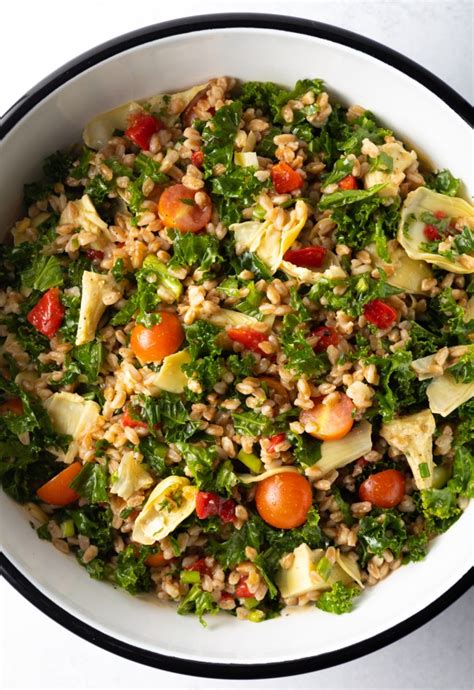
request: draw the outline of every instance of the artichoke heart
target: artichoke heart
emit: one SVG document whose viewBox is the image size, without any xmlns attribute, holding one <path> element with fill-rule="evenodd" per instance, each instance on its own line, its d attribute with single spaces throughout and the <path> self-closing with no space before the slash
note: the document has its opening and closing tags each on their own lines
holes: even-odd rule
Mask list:
<svg viewBox="0 0 474 690">
<path fill-rule="evenodd" d="M 408 293 L 413 294 L 421 294 L 426 293 L 422 286 L 424 280 L 429 280 L 433 278 L 433 273 L 430 267 L 425 261 L 417 260 L 410 258 L 404 249 L 395 241 L 388 242 L 388 252 L 391 263 L 385 263 L 378 255 L 374 244 L 369 245 L 367 248 L 373 259 L 375 265 L 381 268 L 387 272 L 387 283 Z"/>
<path fill-rule="evenodd" d="M 184 520 L 192 513 L 195 508 L 196 497 L 198 490 L 186 477 L 176 476 L 169 476 L 160 482 L 153 490 L 135 521 L 132 536 L 133 541 L 146 545 L 150 545 L 164 538 L 174 530 Z"/>
<path fill-rule="evenodd" d="M 398 418 L 382 425 L 380 435 L 392 446 L 405 455 L 412 472 L 417 488 L 421 490 L 431 488 L 433 484 L 434 470 L 432 447 L 433 434 L 435 430 L 435 420 L 430 410 L 425 410 L 408 416 Z"/>
<path fill-rule="evenodd" d="M 466 251 L 469 241 L 463 242 L 457 230 L 452 230 L 451 224 L 457 221 L 465 226 L 465 232 L 471 233 L 474 226 L 474 207 L 463 199 L 456 197 L 450 197 L 435 192 L 425 187 L 420 187 L 408 195 L 403 205 L 398 233 L 398 240 L 409 256 L 413 259 L 423 260 L 451 272 L 462 274 L 474 273 L 474 252 L 470 249 Z M 446 219 L 444 232 L 440 232 L 435 228 L 431 228 L 432 235 L 426 233 L 426 229 L 433 218 L 440 220 Z"/>
<path fill-rule="evenodd" d="M 172 126 L 188 105 L 199 92 L 206 88 L 206 84 L 202 84 L 187 90 L 169 95 L 161 94 L 147 98 L 128 102 L 106 112 L 100 114 L 93 118 L 86 126 L 83 133 L 83 138 L 86 145 L 97 150 L 104 146 L 112 136 L 114 131 L 127 129 L 130 116 L 135 113 L 145 112 L 158 113 L 160 119 L 168 126 Z"/>
<path fill-rule="evenodd" d="M 292 246 L 306 223 L 308 215 L 308 208 L 304 201 L 298 199 L 293 210 L 286 212 L 285 222 L 281 229 L 275 227 L 274 222 L 269 220 L 261 221 L 249 221 L 231 225 L 230 230 L 234 232 L 238 252 L 249 251 L 255 253 L 269 268 L 272 274 L 276 272 L 282 263 L 285 252 Z"/>
<path fill-rule="evenodd" d="M 82 292 L 78 325 L 75 344 L 80 345 L 90 342 L 95 338 L 95 333 L 100 320 L 107 306 L 103 301 L 104 293 L 107 291 L 119 289 L 111 274 L 101 274 L 88 271 L 84 271 L 82 278 Z"/>
<path fill-rule="evenodd" d="M 416 153 L 413 151 L 409 152 L 405 150 L 401 143 L 397 142 L 389 142 L 378 147 L 380 156 L 387 160 L 391 159 L 391 170 L 385 170 L 377 169 L 366 174 L 364 180 L 364 185 L 367 190 L 379 184 L 384 184 L 384 187 L 379 190 L 378 195 L 384 197 L 393 197 L 397 195 L 401 184 L 405 178 L 405 171 L 410 165 L 416 161 Z"/>
</svg>

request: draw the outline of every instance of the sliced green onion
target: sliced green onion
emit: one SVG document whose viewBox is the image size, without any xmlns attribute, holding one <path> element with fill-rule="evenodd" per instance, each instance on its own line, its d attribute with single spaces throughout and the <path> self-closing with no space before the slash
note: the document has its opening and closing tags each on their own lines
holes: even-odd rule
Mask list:
<svg viewBox="0 0 474 690">
<path fill-rule="evenodd" d="M 75 529 L 73 520 L 72 519 L 68 519 L 61 523 L 62 538 L 64 538 L 73 537 L 75 533 Z"/>
<path fill-rule="evenodd" d="M 248 609 L 252 609 L 256 607 L 259 603 L 256 598 L 250 597 L 249 598 L 245 598 L 243 602 L 244 607 Z"/>
<path fill-rule="evenodd" d="M 253 210 L 252 217 L 257 220 L 262 220 L 266 217 L 266 212 L 264 208 L 259 205 L 256 205 Z"/>
<path fill-rule="evenodd" d="M 430 471 L 427 463 L 420 463 L 418 467 L 420 473 L 420 477 L 423 478 L 428 478 L 430 475 Z"/>
<path fill-rule="evenodd" d="M 201 577 L 199 571 L 185 570 L 180 573 L 180 578 L 181 582 L 188 584 L 193 584 L 201 582 Z"/>
<path fill-rule="evenodd" d="M 265 613 L 259 609 L 255 609 L 250 612 L 248 616 L 248 620 L 255 623 L 263 621 L 265 618 Z"/>
<path fill-rule="evenodd" d="M 255 454 L 246 452 L 241 449 L 236 457 L 253 472 L 257 474 L 261 472 L 263 465 L 262 461 L 258 458 Z"/>
<path fill-rule="evenodd" d="M 316 569 L 319 575 L 326 581 L 330 575 L 332 570 L 332 565 L 330 561 L 329 561 L 327 557 L 323 556 L 316 566 Z"/>
</svg>

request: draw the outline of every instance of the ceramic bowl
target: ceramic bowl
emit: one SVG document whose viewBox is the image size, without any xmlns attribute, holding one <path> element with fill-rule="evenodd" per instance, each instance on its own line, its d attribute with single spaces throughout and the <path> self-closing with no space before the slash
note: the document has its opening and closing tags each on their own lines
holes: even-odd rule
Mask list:
<svg viewBox="0 0 474 690">
<path fill-rule="evenodd" d="M 113 40 L 76 59 L 40 83 L 8 112 L 2 125 L 3 141 L 0 184 L 2 190 L 1 227 L 5 231 L 19 215 L 23 184 L 39 175 L 43 156 L 80 139 L 82 126 L 94 115 L 129 100 L 161 92 L 180 90 L 214 76 L 229 75 L 245 80 L 272 80 L 289 86 L 302 77 L 323 77 L 332 96 L 347 104 L 364 104 L 404 140 L 409 142 L 437 168 L 448 167 L 472 189 L 471 132 L 468 122 L 470 111 L 466 102 L 438 79 L 404 57 L 360 36 L 316 22 L 265 15 L 215 15 L 183 19 L 145 28 Z M 415 629 L 449 604 L 466 589 L 471 560 L 470 543 L 473 507 L 445 534 L 434 541 L 425 561 L 403 567 L 376 587 L 365 592 L 353 614 L 337 617 L 310 608 L 254 626 L 223 614 L 209 620 L 209 628 L 203 629 L 196 618 L 176 615 L 176 607 L 129 595 L 111 586 L 88 578 L 72 557 L 66 557 L 36 536 L 23 509 L 0 491 L 4 574 L 11 584 L 41 610 L 72 631 L 102 647 L 139 662 L 181 673 L 231 678 L 280 676 L 323 668 L 361 656 Z"/>
</svg>

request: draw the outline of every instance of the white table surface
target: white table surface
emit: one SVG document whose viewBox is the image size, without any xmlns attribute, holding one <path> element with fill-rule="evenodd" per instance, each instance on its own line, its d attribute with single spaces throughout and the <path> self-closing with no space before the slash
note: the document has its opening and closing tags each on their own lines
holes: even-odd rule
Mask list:
<svg viewBox="0 0 474 690">
<path fill-rule="evenodd" d="M 77 4 L 59 0 L 18 0 L 2 4 L 0 112 L 4 112 L 35 83 L 68 60 L 104 41 L 127 31 L 156 22 L 193 14 L 254 10 L 305 17 L 341 26 L 379 41 L 407 55 L 432 71 L 471 101 L 473 96 L 472 61 L 472 3 L 468 0 L 293 0 L 242 0 L 238 3 L 231 0 L 181 0 L 177 3 L 160 0 L 81 0 Z M 214 681 L 181 676 L 141 666 L 106 652 L 76 637 L 46 617 L 1 580 L 0 585 L 0 683 L 3 688 L 232 688 L 362 688 L 450 688 L 473 688 L 472 643 L 473 594 L 469 592 L 434 620 L 400 641 L 361 659 L 321 672 L 285 679 L 249 682 Z"/>
</svg>

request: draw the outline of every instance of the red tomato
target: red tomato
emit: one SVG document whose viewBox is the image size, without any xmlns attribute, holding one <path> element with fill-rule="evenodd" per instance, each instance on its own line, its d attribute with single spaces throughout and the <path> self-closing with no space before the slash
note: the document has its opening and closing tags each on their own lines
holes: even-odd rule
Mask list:
<svg viewBox="0 0 474 690">
<path fill-rule="evenodd" d="M 258 483 L 255 498 L 257 511 L 264 521 L 274 527 L 284 529 L 291 529 L 302 525 L 306 520 L 308 512 L 312 504 L 312 490 L 309 482 L 302 474 L 291 472 L 272 475 Z"/>
<path fill-rule="evenodd" d="M 284 433 L 280 433 L 269 437 L 269 443 L 266 450 L 267 453 L 273 453 L 275 452 L 275 448 L 281 443 L 286 440 L 286 434 Z"/>
<path fill-rule="evenodd" d="M 220 596 L 220 601 L 227 601 L 234 600 L 234 598 L 230 593 L 223 591 Z"/>
<path fill-rule="evenodd" d="M 235 595 L 240 598 L 251 598 L 255 596 L 248 588 L 247 582 L 247 578 L 248 577 L 244 576 L 240 578 L 239 582 L 236 587 L 235 591 Z"/>
<path fill-rule="evenodd" d="M 390 305 L 379 299 L 375 299 L 364 306 L 364 315 L 367 320 L 381 329 L 385 329 L 392 325 L 397 320 L 397 311 Z"/>
<path fill-rule="evenodd" d="M 212 213 L 212 202 L 206 194 L 206 204 L 202 208 L 196 204 L 194 198 L 196 193 L 181 184 L 176 184 L 166 188 L 161 195 L 158 206 L 158 214 L 163 223 L 167 227 L 176 228 L 182 232 L 198 232 L 204 228 L 210 221 Z"/>
<path fill-rule="evenodd" d="M 184 331 L 178 317 L 172 313 L 163 311 L 159 312 L 161 316 L 161 321 L 157 324 L 149 328 L 139 324 L 134 327 L 131 333 L 130 346 L 136 357 L 145 363 L 156 362 L 160 362 L 167 356 L 176 352 L 181 345 L 184 339 Z"/>
<path fill-rule="evenodd" d="M 130 412 L 129 408 L 127 407 L 124 412 L 122 419 L 122 427 L 141 428 L 147 428 L 147 423 L 141 420 L 134 418 Z"/>
<path fill-rule="evenodd" d="M 357 180 L 353 175 L 349 175 L 340 180 L 338 184 L 338 185 L 340 189 L 345 190 L 354 190 L 358 188 Z"/>
<path fill-rule="evenodd" d="M 228 337 L 233 341 L 242 344 L 247 349 L 261 355 L 266 355 L 260 347 L 261 343 L 268 341 L 267 335 L 250 328 L 231 328 L 227 330 Z"/>
<path fill-rule="evenodd" d="M 211 571 L 209 567 L 206 565 L 205 558 L 201 558 L 193 563 L 193 564 L 184 568 L 185 570 L 196 571 L 203 575 L 210 575 Z"/>
<path fill-rule="evenodd" d="M 12 398 L 14 399 L 7 400 L 0 404 L 0 416 L 7 413 L 11 413 L 15 415 L 19 416 L 23 414 L 23 406 L 22 402 L 20 398 Z"/>
<path fill-rule="evenodd" d="M 147 113 L 141 112 L 134 115 L 130 118 L 129 126 L 124 133 L 135 145 L 144 150 L 149 150 L 151 137 L 156 132 L 162 129 L 163 125 L 158 119 Z"/>
<path fill-rule="evenodd" d="M 441 236 L 438 230 L 434 225 L 430 224 L 426 224 L 423 229 L 423 233 L 426 238 L 430 241 L 432 241 L 441 239 Z"/>
<path fill-rule="evenodd" d="M 445 212 L 440 210 L 440 211 L 435 212 L 435 214 L 434 214 L 437 219 L 440 220 L 444 219 L 446 217 L 446 213 Z"/>
<path fill-rule="evenodd" d="M 53 287 L 43 294 L 36 304 L 27 315 L 27 321 L 31 324 L 42 334 L 50 339 L 56 334 L 60 327 L 64 318 L 65 310 L 60 299 L 60 292 L 57 287 Z"/>
<path fill-rule="evenodd" d="M 204 154 L 202 150 L 200 149 L 198 150 L 193 152 L 191 156 L 191 158 L 192 164 L 199 168 L 203 165 L 204 158 Z"/>
<path fill-rule="evenodd" d="M 288 250 L 283 257 L 285 261 L 287 261 L 297 266 L 309 268 L 317 268 L 321 267 L 327 252 L 325 247 L 315 246 L 292 250 Z"/>
<path fill-rule="evenodd" d="M 359 498 L 363 501 L 369 501 L 374 505 L 381 508 L 393 508 L 401 502 L 405 494 L 406 481 L 404 475 L 398 470 L 389 469 L 371 475 L 359 486 Z"/>
<path fill-rule="evenodd" d="M 343 438 L 351 429 L 354 423 L 353 414 L 355 410 L 355 406 L 347 395 L 340 393 L 335 396 L 320 398 L 313 401 L 315 403 L 313 408 L 307 410 L 303 410 L 300 415 L 300 421 L 303 425 L 308 433 L 317 438 L 323 441 L 337 440 Z"/>
<path fill-rule="evenodd" d="M 313 330 L 311 334 L 312 337 L 317 337 L 318 339 L 315 345 L 313 345 L 313 350 L 317 353 L 327 352 L 326 351 L 330 345 L 336 346 L 340 342 L 340 337 L 334 328 L 327 326 L 321 326 Z"/>
<path fill-rule="evenodd" d="M 272 167 L 271 175 L 274 187 L 278 194 L 288 193 L 300 189 L 303 185 L 304 181 L 302 177 L 286 163 L 282 161 Z"/>
<path fill-rule="evenodd" d="M 103 252 L 99 250 L 95 250 L 90 248 L 85 250 L 86 257 L 91 261 L 101 261 L 104 257 L 104 252 Z"/>
<path fill-rule="evenodd" d="M 74 490 L 69 487 L 74 478 L 78 475 L 82 468 L 82 463 L 76 462 L 67 467 L 54 477 L 47 482 L 37 490 L 37 494 L 41 500 L 47 503 L 60 506 L 64 506 L 77 500 L 80 496 Z"/>
</svg>

